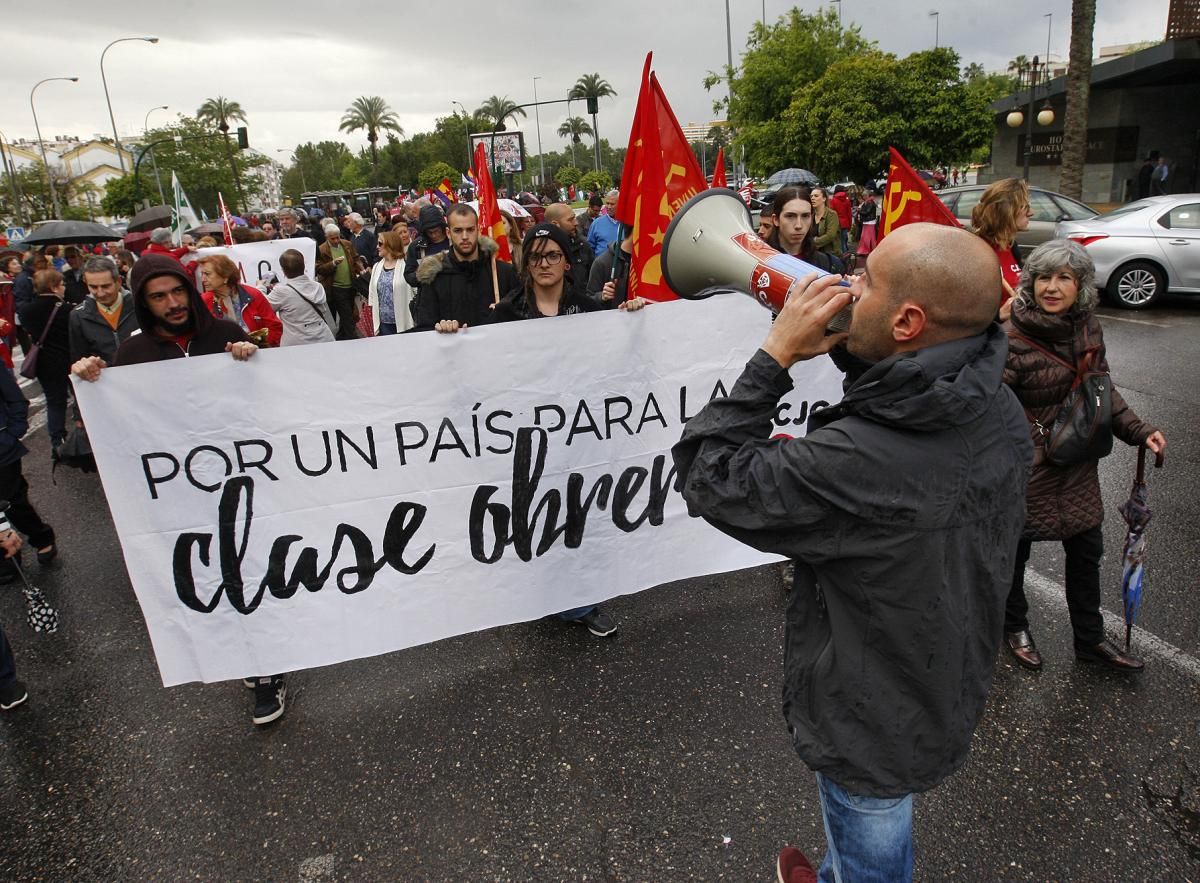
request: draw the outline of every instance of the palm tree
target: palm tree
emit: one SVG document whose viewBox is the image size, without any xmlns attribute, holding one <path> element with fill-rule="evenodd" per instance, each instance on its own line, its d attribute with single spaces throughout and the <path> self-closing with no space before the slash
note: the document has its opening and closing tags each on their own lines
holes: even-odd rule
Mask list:
<svg viewBox="0 0 1200 883">
<path fill-rule="evenodd" d="M 515 122 L 517 116 L 527 117 L 526 111 L 506 96 L 502 97 L 494 95 L 487 99 L 475 112 L 475 116 L 480 116 L 491 122 L 496 131 L 504 131 L 506 127 L 506 120 L 511 119 Z"/>
<path fill-rule="evenodd" d="M 581 135 L 593 135 L 593 130 L 582 117 L 574 116 L 566 119 L 557 130 L 557 134 L 561 137 L 566 137 L 570 139 L 572 159 L 572 165 L 576 166 L 575 153 L 575 145 L 581 142 Z"/>
<path fill-rule="evenodd" d="M 238 102 L 225 99 L 222 95 L 215 98 L 206 99 L 196 111 L 196 117 L 198 121 L 212 125 L 224 134 L 228 133 L 230 126 L 230 121 L 246 122 L 247 120 L 244 110 Z"/>
<path fill-rule="evenodd" d="M 569 99 L 588 100 L 590 107 L 597 107 L 599 98 L 613 96 L 617 94 L 608 82 L 600 77 L 599 73 L 594 73 L 581 76 L 572 88 L 568 96 Z M 592 112 L 592 125 L 595 148 L 595 169 L 599 172 L 600 156 L 597 116 L 596 112 Z"/>
<path fill-rule="evenodd" d="M 1017 56 L 1009 62 L 1006 69 L 1007 73 L 1015 76 L 1029 67 L 1029 58 L 1022 54 Z"/>
<path fill-rule="evenodd" d="M 390 131 L 402 137 L 404 133 L 397 116 L 384 99 L 378 96 L 362 96 L 355 99 L 344 115 L 339 125 L 339 131 L 351 132 L 365 129 L 372 157 L 372 166 L 377 168 L 378 155 L 376 145 L 380 131 Z"/>
<path fill-rule="evenodd" d="M 1063 194 L 1081 200 L 1083 171 L 1086 153 L 1093 38 L 1096 8 L 1096 0 L 1072 0 L 1071 36 L 1067 77 L 1061 172 L 1059 188 Z"/>
</svg>

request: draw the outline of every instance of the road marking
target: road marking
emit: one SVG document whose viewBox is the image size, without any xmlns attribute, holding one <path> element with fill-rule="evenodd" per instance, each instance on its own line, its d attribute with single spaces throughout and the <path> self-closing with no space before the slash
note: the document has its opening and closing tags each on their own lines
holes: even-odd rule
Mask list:
<svg viewBox="0 0 1200 883">
<path fill-rule="evenodd" d="M 1151 658 L 1171 666 L 1200 683 L 1200 661 L 1187 653 L 1135 624 L 1133 631 L 1133 651 L 1143 658 Z M 1056 606 L 1062 610 L 1066 610 L 1065 588 L 1060 584 L 1032 570 L 1026 570 L 1026 584 L 1039 598 Z M 1123 616 L 1101 609 L 1106 627 L 1120 635 L 1124 634 L 1125 624 Z"/>
<path fill-rule="evenodd" d="M 1104 312 L 1097 314 L 1102 318 L 1106 320 L 1112 320 L 1160 328 L 1169 328 L 1174 327 L 1170 324 L 1162 323 L 1141 319 L 1136 319 L 1120 315 Z"/>
</svg>

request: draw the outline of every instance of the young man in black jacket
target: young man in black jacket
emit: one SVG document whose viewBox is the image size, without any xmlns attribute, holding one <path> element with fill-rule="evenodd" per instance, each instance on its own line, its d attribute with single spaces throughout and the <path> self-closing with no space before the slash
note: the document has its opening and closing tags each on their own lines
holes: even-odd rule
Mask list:
<svg viewBox="0 0 1200 883">
<path fill-rule="evenodd" d="M 227 352 L 237 361 L 248 361 L 258 351 L 244 330 L 234 322 L 216 318 L 206 307 L 190 276 L 176 260 L 166 255 L 147 255 L 138 260 L 130 275 L 134 306 L 141 332 L 125 340 L 116 351 L 114 366 L 119 366 Z M 267 724 L 281 717 L 285 708 L 287 690 L 282 674 L 245 679 L 244 684 L 255 689 L 255 707 L 251 718 L 255 724 Z M 107 365 L 99 356 L 87 356 L 72 365 L 72 373 L 79 379 L 92 382 L 98 381 Z"/>
<path fill-rule="evenodd" d="M 788 556 L 797 562 L 785 628 L 784 712 L 796 752 L 816 774 L 828 845 L 821 879 L 912 880 L 912 793 L 932 789 L 964 763 L 989 691 L 1025 508 L 1025 487 L 1033 450 L 1024 411 L 1002 379 L 1007 352 L 1005 334 L 993 320 L 994 304 L 978 293 L 998 289 L 999 273 L 994 254 L 980 238 L 956 228 L 914 223 L 889 234 L 871 254 L 864 274 L 845 289 L 837 276 L 803 278 L 728 397 L 714 400 L 689 421 L 674 452 L 679 488 L 692 514 L 756 549 Z M 813 412 L 803 438 L 772 440 L 772 415 L 792 384 L 787 370 L 842 343 L 870 366 L 836 405 Z M 854 301 L 850 334 L 826 335 L 827 322 Z M 779 857 L 780 880 L 808 863 L 790 846 Z"/>
<path fill-rule="evenodd" d="M 497 299 L 518 286 L 518 278 L 511 264 L 493 260 L 499 248 L 494 241 L 479 234 L 478 217 L 474 209 L 464 203 L 456 203 L 451 207 L 448 219 L 450 250 L 426 256 L 417 270 L 416 277 L 421 287 L 414 313 L 415 330 L 429 330 L 442 321 L 452 321 L 464 326 L 484 324 L 490 321 Z"/>
</svg>

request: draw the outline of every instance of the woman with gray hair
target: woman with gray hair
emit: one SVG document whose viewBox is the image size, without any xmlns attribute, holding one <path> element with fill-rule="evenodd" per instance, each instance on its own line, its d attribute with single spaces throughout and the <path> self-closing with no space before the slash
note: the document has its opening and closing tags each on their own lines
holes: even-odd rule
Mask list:
<svg viewBox="0 0 1200 883">
<path fill-rule="evenodd" d="M 1121 652 L 1105 635 L 1100 607 L 1100 563 L 1103 552 L 1103 513 L 1096 457 L 1066 465 L 1051 463 L 1047 456 L 1047 428 L 1052 426 L 1079 373 L 1079 366 L 1090 353 L 1090 370 L 1108 372 L 1103 333 L 1094 311 L 1098 302 L 1094 266 L 1085 249 L 1069 240 L 1052 240 L 1036 248 L 1024 262 L 1011 316 L 1004 326 L 1009 335 L 1009 351 L 1003 380 L 1012 388 L 1025 409 L 1035 447 L 1026 503 L 1026 525 L 1018 548 L 1013 582 L 1005 612 L 1005 644 L 1021 666 L 1038 671 L 1043 663 L 1030 632 L 1023 577 L 1033 541 L 1061 540 L 1066 557 L 1065 588 L 1077 659 L 1125 673 L 1141 672 L 1144 663 Z M 1111 434 L 1132 446 L 1144 444 L 1155 454 L 1165 449 L 1166 437 L 1133 413 L 1111 382 Z"/>
</svg>

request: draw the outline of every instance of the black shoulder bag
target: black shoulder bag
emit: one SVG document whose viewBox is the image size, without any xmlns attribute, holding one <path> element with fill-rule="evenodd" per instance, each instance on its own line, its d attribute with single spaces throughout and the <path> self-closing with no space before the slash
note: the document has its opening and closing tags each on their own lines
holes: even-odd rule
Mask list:
<svg viewBox="0 0 1200 883">
<path fill-rule="evenodd" d="M 1112 421 L 1112 383 L 1108 372 L 1099 370 L 1093 364 L 1099 348 L 1088 347 L 1077 365 L 1072 365 L 1048 349 L 1020 335 L 1014 336 L 1075 373 L 1073 384 L 1048 427 L 1040 422 L 1026 409 L 1026 415 L 1042 436 L 1047 460 L 1056 466 L 1069 466 L 1100 459 L 1109 454 L 1113 448 Z"/>
<path fill-rule="evenodd" d="M 36 343 L 24 357 L 19 373 L 27 379 L 36 379 L 40 353 L 57 314 L 64 301 L 59 300 L 54 306 L 45 326 Z"/>
</svg>

